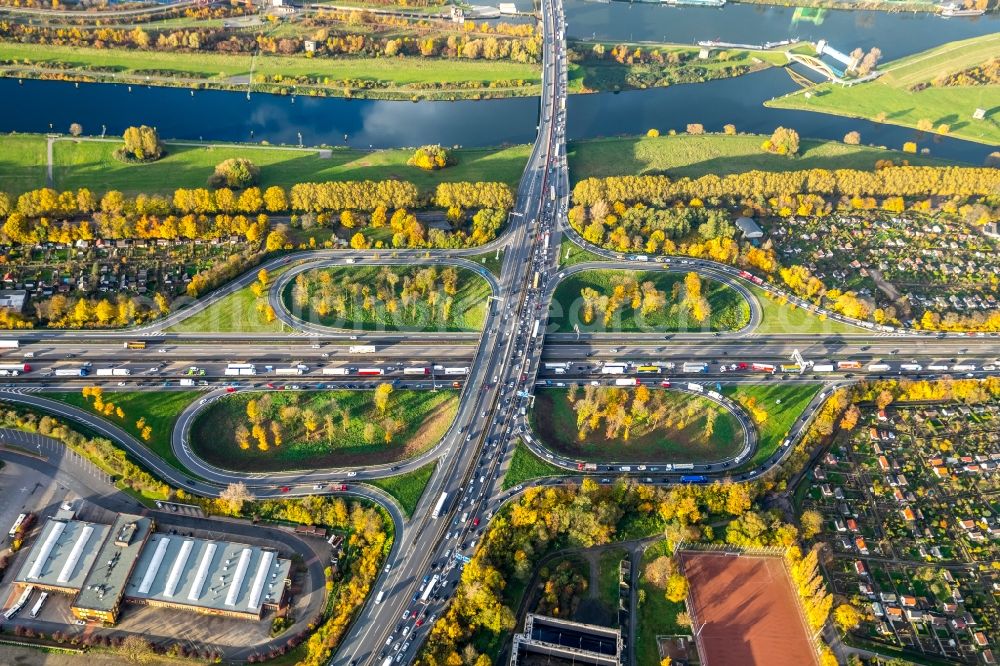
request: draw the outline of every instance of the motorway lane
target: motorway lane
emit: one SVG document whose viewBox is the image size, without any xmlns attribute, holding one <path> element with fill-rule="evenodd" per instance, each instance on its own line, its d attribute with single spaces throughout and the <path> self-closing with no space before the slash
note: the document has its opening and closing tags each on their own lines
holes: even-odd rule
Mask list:
<svg viewBox="0 0 1000 666">
<path fill-rule="evenodd" d="M 471 431 L 445 449 L 441 461 L 422 497 L 402 561 L 395 564 L 381 604 L 371 601 L 341 643 L 333 664 L 376 663 L 381 660 L 380 653 L 399 655 L 409 663 L 427 633 L 427 625 L 417 628 L 411 617 L 405 621 L 411 632 L 405 639 L 396 630 L 406 610 L 424 611 L 430 616 L 442 613 L 459 572 L 450 563 L 457 549 L 469 554 L 475 546 L 467 535 L 474 519 L 486 502 L 486 474 L 477 473 L 476 462 L 491 452 L 498 431 L 509 437 L 509 423 L 518 403 L 499 403 L 502 385 L 505 389 L 513 374 L 516 382 L 523 370 L 536 363 L 542 340 L 531 334 L 524 323 L 540 315 L 539 293 L 530 286 L 532 270 L 551 268 L 551 260 L 543 260 L 539 235 L 553 231 L 556 201 L 546 186 L 549 166 L 554 168 L 560 144 L 553 129 L 558 95 L 565 95 L 565 69 L 557 76 L 551 47 L 544 49 L 542 110 L 538 136 L 519 189 L 500 280 L 500 307 L 492 307 L 479 353 L 467 386 L 463 403 L 472 406 L 472 415 L 461 413 L 457 421 Z M 441 570 L 445 581 L 427 606 L 412 605 L 424 577 Z M 544 32 L 551 45 L 556 20 L 551 3 L 543 3 Z M 444 491 L 450 497 L 441 519 L 430 518 L 430 507 Z M 499 466 L 491 464 L 491 484 Z M 467 521 L 456 517 L 460 508 Z M 560 200 L 559 209 L 565 209 L 565 201 Z"/>
</svg>

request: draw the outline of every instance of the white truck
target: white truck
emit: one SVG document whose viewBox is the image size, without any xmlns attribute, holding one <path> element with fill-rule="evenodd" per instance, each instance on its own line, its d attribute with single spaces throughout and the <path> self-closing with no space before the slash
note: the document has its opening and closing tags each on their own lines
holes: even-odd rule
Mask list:
<svg viewBox="0 0 1000 666">
<path fill-rule="evenodd" d="M 372 354 L 376 352 L 376 349 L 374 345 L 353 345 L 349 347 L 349 353 L 354 354 Z"/>
<path fill-rule="evenodd" d="M 257 374 L 255 364 L 245 364 L 229 363 L 224 372 L 224 376 L 253 376 Z"/>
<path fill-rule="evenodd" d="M 323 375 L 330 375 L 345 376 L 350 374 L 351 370 L 347 367 L 325 367 L 321 370 Z"/>
<path fill-rule="evenodd" d="M 687 383 L 687 389 L 694 392 L 701 393 L 705 392 L 704 386 L 699 384 L 693 383 Z"/>
<path fill-rule="evenodd" d="M 100 368 L 95 371 L 95 376 L 128 376 L 131 374 L 130 369 L 126 368 Z"/>
</svg>

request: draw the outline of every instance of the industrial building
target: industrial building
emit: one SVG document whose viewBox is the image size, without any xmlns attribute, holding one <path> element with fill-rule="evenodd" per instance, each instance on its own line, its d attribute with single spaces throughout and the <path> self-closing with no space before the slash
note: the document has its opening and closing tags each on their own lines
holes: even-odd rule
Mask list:
<svg viewBox="0 0 1000 666">
<path fill-rule="evenodd" d="M 523 632 L 514 635 L 510 666 L 532 666 L 536 664 L 563 664 L 572 665 L 592 664 L 596 666 L 618 666 L 622 665 L 623 641 L 619 630 L 600 626 L 581 623 L 529 613 L 526 618 Z"/>
<path fill-rule="evenodd" d="M 154 532 L 155 524 L 151 518 L 120 513 L 112 526 L 76 520 L 69 514 L 62 512 L 46 521 L 15 578 L 15 583 L 74 596 L 70 610 L 76 618 L 112 625 L 118 621 L 123 602 L 170 608 L 258 621 L 265 610 L 277 610 L 284 605 L 290 578 L 290 560 L 279 558 L 276 551 L 251 545 Z"/>
<path fill-rule="evenodd" d="M 278 558 L 275 551 L 247 545 L 162 534 L 155 534 L 140 556 L 136 572 L 126 587 L 125 597 L 131 602 L 255 620 L 260 618 L 264 608 L 278 608 L 283 599 L 291 561 Z"/>
</svg>

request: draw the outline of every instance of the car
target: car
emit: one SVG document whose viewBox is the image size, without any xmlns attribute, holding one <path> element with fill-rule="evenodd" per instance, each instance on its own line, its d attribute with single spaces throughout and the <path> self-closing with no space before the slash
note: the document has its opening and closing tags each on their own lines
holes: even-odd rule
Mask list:
<svg viewBox="0 0 1000 666">
<path fill-rule="evenodd" d="M 270 389 L 274 389 L 275 387 L 274 383 L 268 382 L 265 386 Z"/>
<path fill-rule="evenodd" d="M 237 389 L 235 387 L 231 386 L 227 387 L 226 388 L 226 393 L 232 393 L 236 392 Z"/>
<path fill-rule="evenodd" d="M 403 612 L 402 617 L 403 621 L 407 620 L 410 616 L 411 612 L 408 608 Z"/>
<path fill-rule="evenodd" d="M 402 634 L 402 636 L 405 637 L 409 635 L 411 628 L 412 627 L 407 626 L 403 629 Z"/>
<path fill-rule="evenodd" d="M 86 623 L 84 620 L 80 619 L 77 620 L 73 623 L 78 626 L 82 626 L 86 624 Z"/>
<path fill-rule="evenodd" d="M 280 489 L 280 490 L 282 493 L 286 493 L 290 492 L 290 487 L 286 486 L 282 486 Z"/>
<path fill-rule="evenodd" d="M 324 484 L 320 483 L 318 483 L 313 485 L 313 489 L 316 490 L 323 490 L 324 488 Z"/>
<path fill-rule="evenodd" d="M 391 563 L 387 563 L 384 568 L 383 571 L 386 573 L 390 572 L 392 566 Z"/>
<path fill-rule="evenodd" d="M 394 633 L 387 637 L 385 644 L 386 646 L 390 646 L 395 638 L 395 634 Z"/>
<path fill-rule="evenodd" d="M 418 618 L 415 623 L 415 626 L 418 627 L 422 626 L 424 624 L 424 620 L 422 618 Z"/>
<path fill-rule="evenodd" d="M 349 471 L 347 475 L 349 477 L 353 477 L 357 476 L 357 472 L 353 471 Z"/>
</svg>

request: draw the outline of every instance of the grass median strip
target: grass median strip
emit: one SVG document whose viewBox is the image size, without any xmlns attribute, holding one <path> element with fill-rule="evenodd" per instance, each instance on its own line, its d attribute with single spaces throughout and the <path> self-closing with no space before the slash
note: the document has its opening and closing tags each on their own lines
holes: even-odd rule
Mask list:
<svg viewBox="0 0 1000 666">
<path fill-rule="evenodd" d="M 431 463 L 412 471 L 399 475 L 370 480 L 368 483 L 383 490 L 397 500 L 402 508 L 404 513 L 407 518 L 411 517 L 436 467 L 436 463 Z"/>
<path fill-rule="evenodd" d="M 515 450 L 509 467 L 504 477 L 502 485 L 503 491 L 536 479 L 553 476 L 567 476 L 568 472 L 538 457 L 525 446 L 521 440 L 517 440 Z"/>
</svg>

